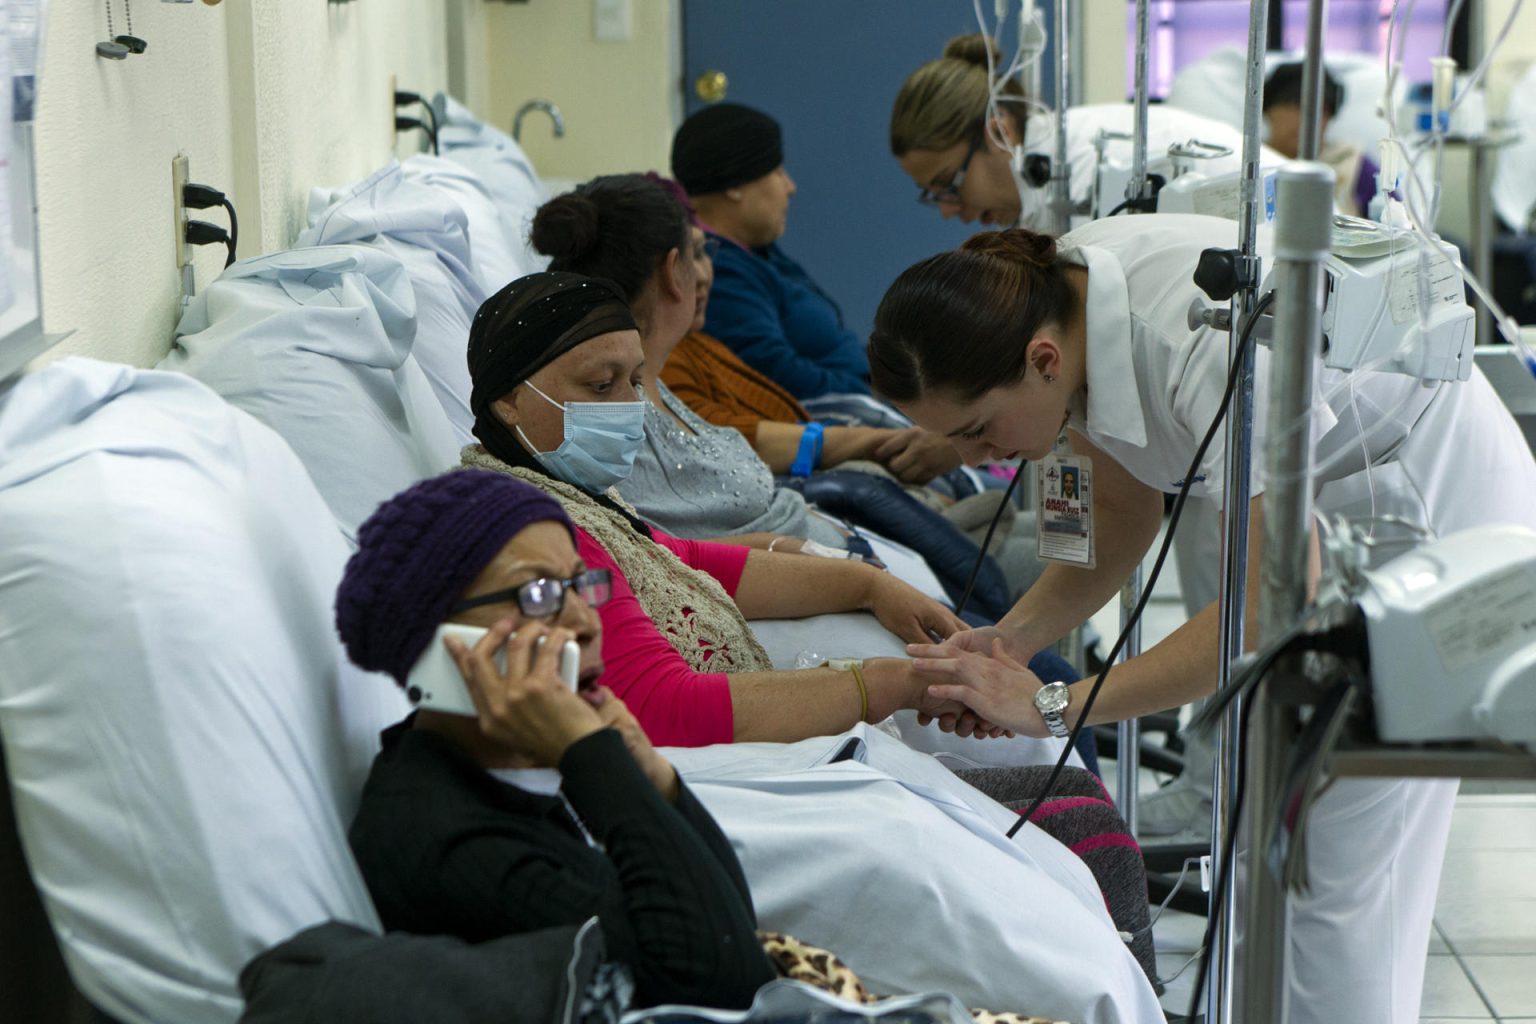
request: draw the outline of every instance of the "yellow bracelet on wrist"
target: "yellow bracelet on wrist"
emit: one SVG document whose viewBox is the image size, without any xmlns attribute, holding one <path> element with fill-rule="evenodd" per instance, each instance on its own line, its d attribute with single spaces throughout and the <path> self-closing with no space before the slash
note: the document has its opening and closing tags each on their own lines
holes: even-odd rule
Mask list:
<svg viewBox="0 0 1536 1024">
<path fill-rule="evenodd" d="M 867 723 L 869 715 L 869 697 L 867 685 L 862 670 L 862 659 L 838 658 L 826 661 L 823 665 L 837 670 L 851 672 L 858 687 L 861 707 L 859 719 L 860 723 Z"/>
</svg>

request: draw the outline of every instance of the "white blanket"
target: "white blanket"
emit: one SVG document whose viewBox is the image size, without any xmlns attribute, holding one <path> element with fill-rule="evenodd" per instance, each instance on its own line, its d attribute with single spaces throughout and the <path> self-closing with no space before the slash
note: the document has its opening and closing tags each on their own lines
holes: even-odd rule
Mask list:
<svg viewBox="0 0 1536 1024">
<path fill-rule="evenodd" d="M 789 933 L 839 954 L 875 991 L 886 993 L 950 991 L 968 1006 L 1026 1012 L 1092 1024 L 1162 1020 L 1154 991 L 1112 925 L 1094 880 L 1080 858 L 1032 825 L 1010 840 L 1004 835 L 1017 816 L 959 781 L 938 762 L 867 726 L 846 734 L 785 745 L 749 744 L 665 751 L 730 839 L 748 877 L 761 926 Z"/>
</svg>

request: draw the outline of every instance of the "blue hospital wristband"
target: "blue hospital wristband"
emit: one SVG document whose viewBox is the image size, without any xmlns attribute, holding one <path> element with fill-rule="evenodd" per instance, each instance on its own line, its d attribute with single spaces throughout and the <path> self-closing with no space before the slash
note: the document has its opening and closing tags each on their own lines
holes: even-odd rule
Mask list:
<svg viewBox="0 0 1536 1024">
<path fill-rule="evenodd" d="M 804 427 L 795 459 L 790 468 L 790 476 L 805 478 L 809 476 L 819 460 L 823 444 L 824 425 L 818 422 L 810 422 Z"/>
</svg>

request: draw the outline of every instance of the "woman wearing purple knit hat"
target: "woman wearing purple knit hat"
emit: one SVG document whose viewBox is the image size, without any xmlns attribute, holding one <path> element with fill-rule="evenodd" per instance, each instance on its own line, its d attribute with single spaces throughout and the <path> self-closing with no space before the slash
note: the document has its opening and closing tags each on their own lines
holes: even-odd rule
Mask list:
<svg viewBox="0 0 1536 1024">
<path fill-rule="evenodd" d="M 475 717 L 422 709 L 385 733 L 348 837 L 385 928 L 425 934 L 451 934 L 474 942 L 597 917 L 609 959 L 629 968 L 638 1005 L 677 1003 L 744 1009 L 774 973 L 756 936 L 752 902 L 737 859 L 712 818 L 651 745 L 621 700 L 595 682 L 601 670 L 601 623 L 592 606 L 607 597 L 606 573 L 588 571 L 576 552 L 574 528 L 559 504 L 538 489 L 501 474 L 466 470 L 424 481 L 385 503 L 363 525 L 337 595 L 337 625 L 351 659 L 364 668 L 386 672 L 402 685 L 444 621 L 488 629 L 474 647 L 446 639 L 479 714 Z M 558 652 L 568 639 L 581 647 L 580 690 L 572 693 L 557 676 Z"/>
</svg>

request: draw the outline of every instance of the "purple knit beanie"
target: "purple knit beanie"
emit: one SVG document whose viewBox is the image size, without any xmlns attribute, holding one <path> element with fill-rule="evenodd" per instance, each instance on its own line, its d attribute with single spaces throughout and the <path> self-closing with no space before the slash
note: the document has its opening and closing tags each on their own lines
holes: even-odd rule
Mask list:
<svg viewBox="0 0 1536 1024">
<path fill-rule="evenodd" d="M 388 672 L 401 686 L 452 605 L 505 544 L 529 524 L 547 520 L 562 523 L 576 539 L 573 525 L 560 503 L 541 490 L 508 475 L 482 470 L 457 470 L 420 482 L 382 504 L 359 528 L 359 548 L 348 561 L 336 597 L 336 625 L 351 660 L 363 669 Z"/>
</svg>

